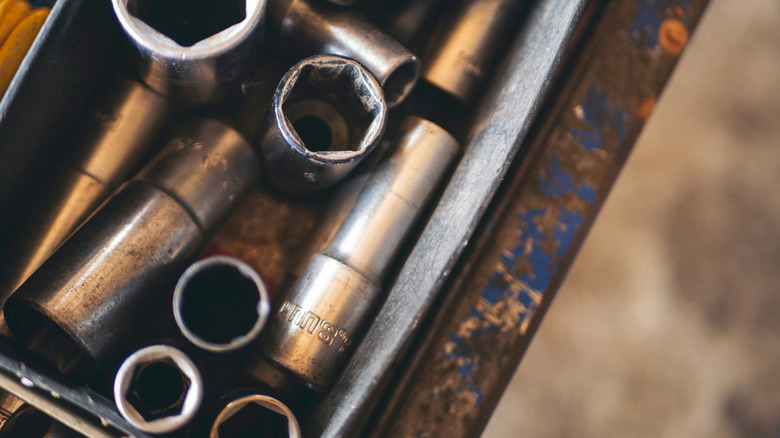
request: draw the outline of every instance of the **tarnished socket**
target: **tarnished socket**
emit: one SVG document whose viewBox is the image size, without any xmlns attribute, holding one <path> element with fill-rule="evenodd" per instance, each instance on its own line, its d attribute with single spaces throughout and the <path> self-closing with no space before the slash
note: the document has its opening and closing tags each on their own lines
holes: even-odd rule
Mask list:
<svg viewBox="0 0 780 438">
<path fill-rule="evenodd" d="M 172 347 L 164 345 L 155 345 L 138 350 L 125 360 L 116 375 L 114 383 L 114 399 L 121 414 L 129 423 L 141 430 L 152 433 L 166 433 L 179 429 L 192 419 L 200 405 L 203 393 L 201 376 L 195 364 L 182 352 Z"/>
<path fill-rule="evenodd" d="M 278 41 L 288 51 L 302 57 L 317 53 L 343 56 L 357 61 L 375 76 L 384 89 L 385 99 L 390 108 L 397 106 L 407 98 L 419 78 L 420 70 L 420 61 L 414 54 L 381 30 L 369 20 L 351 8 L 340 8 L 328 6 L 324 0 L 268 0 L 268 24 Z M 348 4 L 350 0 L 337 0 L 332 3 Z"/>
<path fill-rule="evenodd" d="M 112 0 L 114 10 L 124 31 L 132 42 L 142 78 L 153 89 L 172 98 L 191 103 L 201 103 L 219 99 L 232 88 L 238 89 L 238 77 L 244 62 L 258 44 L 266 7 L 266 0 L 168 0 L 164 1 L 146 0 Z"/>
<path fill-rule="evenodd" d="M 270 299 L 265 286 L 258 273 L 246 263 L 233 257 L 223 256 L 214 256 L 202 260 L 190 266 L 180 278 L 174 290 L 173 301 L 174 316 L 178 326 L 187 339 L 199 347 L 212 352 L 224 352 L 236 350 L 246 345 L 257 337 L 266 323 L 270 310 Z"/>
<path fill-rule="evenodd" d="M 278 400 L 268 396 L 255 394 L 239 398 L 231 402 L 220 412 L 212 426 L 210 433 L 210 438 L 224 438 L 238 436 L 266 436 L 300 438 L 301 434 L 300 428 L 296 418 L 289 408 Z"/>
<path fill-rule="evenodd" d="M 345 177 L 378 143 L 386 127 L 387 109 L 382 90 L 376 79 L 357 62 L 340 56 L 319 55 L 302 60 L 288 71 L 277 87 L 267 121 L 268 127 L 261 143 L 261 150 L 270 180 L 282 190 L 294 194 L 310 193 L 333 184 Z"/>
</svg>

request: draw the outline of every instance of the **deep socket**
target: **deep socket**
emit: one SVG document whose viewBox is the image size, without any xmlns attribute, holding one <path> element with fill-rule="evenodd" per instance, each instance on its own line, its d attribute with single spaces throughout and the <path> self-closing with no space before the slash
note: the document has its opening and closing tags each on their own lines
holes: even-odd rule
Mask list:
<svg viewBox="0 0 780 438">
<path fill-rule="evenodd" d="M 8 323 L 14 334 L 29 348 L 67 374 L 75 374 L 87 371 L 101 364 L 139 321 L 158 297 L 160 288 L 181 271 L 187 261 L 197 254 L 212 233 L 259 176 L 259 164 L 252 148 L 234 129 L 214 119 L 200 119 L 183 128 L 137 176 L 125 184 L 88 220 L 9 298 L 4 309 Z"/>
<path fill-rule="evenodd" d="M 142 160 L 150 158 L 152 147 L 158 146 L 157 137 L 171 118 L 171 107 L 165 99 L 137 82 L 119 76 L 109 80 L 97 99 L 88 109 L 72 138 L 64 149 L 58 165 L 52 170 L 21 214 L 21 218 L 8 233 L 1 247 L 5 256 L 0 268 L 0 306 L 67 238 L 115 189 L 140 167 Z M 11 336 L 4 317 L 0 315 L 0 335 Z"/>
<path fill-rule="evenodd" d="M 451 135 L 435 124 L 417 117 L 408 117 L 400 127 L 395 149 L 387 159 L 379 164 L 361 192 L 356 202 L 325 249 L 314 256 L 267 327 L 261 351 L 269 360 L 291 372 L 316 391 L 325 391 L 338 374 L 354 345 L 360 338 L 376 307 L 382 298 L 381 287 L 382 281 L 399 248 L 459 152 L 459 145 Z"/>
<path fill-rule="evenodd" d="M 424 66 L 422 75 L 426 81 L 454 96 L 467 105 L 474 99 L 481 86 L 488 78 L 498 61 L 501 50 L 511 38 L 512 34 L 520 25 L 520 14 L 525 3 L 521 0 L 459 0 L 456 4 L 447 6 L 448 13 L 440 21 L 422 56 Z"/>
</svg>

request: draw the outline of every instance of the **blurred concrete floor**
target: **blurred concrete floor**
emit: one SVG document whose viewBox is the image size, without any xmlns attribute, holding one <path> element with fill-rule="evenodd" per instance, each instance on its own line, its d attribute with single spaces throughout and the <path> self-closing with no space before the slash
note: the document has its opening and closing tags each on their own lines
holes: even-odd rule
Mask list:
<svg viewBox="0 0 780 438">
<path fill-rule="evenodd" d="M 780 437 L 780 1 L 713 0 L 693 37 L 633 153 L 483 436 L 491 437 Z"/>
</svg>

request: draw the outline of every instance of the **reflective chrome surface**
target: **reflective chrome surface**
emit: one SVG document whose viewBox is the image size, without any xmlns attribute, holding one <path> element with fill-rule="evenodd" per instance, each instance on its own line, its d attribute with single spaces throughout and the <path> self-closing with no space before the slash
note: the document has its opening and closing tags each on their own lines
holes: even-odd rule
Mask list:
<svg viewBox="0 0 780 438">
<path fill-rule="evenodd" d="M 156 301 L 157 292 L 202 246 L 208 236 L 256 180 L 259 170 L 255 154 L 247 142 L 233 129 L 213 119 L 201 119 L 183 129 L 135 178 L 123 186 L 8 300 L 5 307 L 6 317 L 12 330 L 27 346 L 66 373 L 80 373 L 100 364 L 135 325 L 150 305 Z"/>
<path fill-rule="evenodd" d="M 525 2 L 518 0 L 461 0 L 455 5 L 447 7 L 448 14 L 440 21 L 423 55 L 423 77 L 427 81 L 458 98 L 466 104 L 471 102 L 498 62 L 501 50 L 507 43 L 513 32 L 519 28 L 520 22 L 519 14 Z"/>
<path fill-rule="evenodd" d="M 154 345 L 140 349 L 124 360 L 115 377 L 113 389 L 115 402 L 121 414 L 129 423 L 143 431 L 158 434 L 171 432 L 184 426 L 194 417 L 200 406 L 203 396 L 203 382 L 199 370 L 189 357 L 179 350 L 167 345 Z"/>
<path fill-rule="evenodd" d="M 267 130 L 260 144 L 260 148 L 269 178 L 280 189 L 289 193 L 302 194 L 309 193 L 333 184 L 342 179 L 374 149 L 384 132 L 387 120 L 387 108 L 381 88 L 373 76 L 355 61 L 338 56 L 317 55 L 300 61 L 287 72 L 277 87 L 267 118 Z"/>
<path fill-rule="evenodd" d="M 286 44 L 286 48 L 300 56 L 307 56 L 319 53 L 345 56 L 358 61 L 375 76 L 384 89 L 385 98 L 389 107 L 395 107 L 408 96 L 419 77 L 420 63 L 416 56 L 357 12 L 349 9 L 343 9 L 306 0 L 269 0 L 268 8 L 269 16 L 269 27 L 273 29 L 278 39 Z"/>
<path fill-rule="evenodd" d="M 219 413 L 211 428 L 209 438 L 228 438 L 236 436 L 266 436 L 296 438 L 301 438 L 300 427 L 294 414 L 286 405 L 273 397 L 258 394 L 254 394 L 235 399 L 227 404 Z M 281 415 L 281 418 L 273 418 Z"/>
<path fill-rule="evenodd" d="M 0 306 L 111 193 L 139 167 L 143 159 L 148 158 L 160 132 L 170 120 L 171 108 L 165 99 L 138 83 L 121 77 L 111 78 L 100 94 L 97 101 L 90 107 L 61 158 L 62 164 L 56 167 L 20 215 L 21 220 L 14 226 L 1 246 L 4 254 L 13 254 L 3 258 L 4 262 L 0 265 Z M 0 314 L 0 335 L 11 336 L 4 317 Z"/>
<path fill-rule="evenodd" d="M 381 282 L 397 250 L 459 152 L 458 143 L 451 135 L 433 123 L 417 117 L 408 117 L 400 127 L 395 149 L 387 159 L 379 164 L 331 241 L 321 253 L 315 255 L 288 294 L 280 309 L 270 323 L 261 349 L 265 357 L 288 370 L 317 391 L 325 391 L 341 370 L 353 347 L 360 339 L 371 314 L 381 299 Z"/>
<path fill-rule="evenodd" d="M 143 79 L 150 87 L 167 96 L 190 103 L 199 103 L 213 101 L 239 88 L 238 76 L 246 60 L 259 43 L 267 0 L 245 0 L 238 2 L 220 2 L 216 0 L 199 0 L 156 2 L 137 0 L 112 0 L 114 11 L 124 31 L 134 47 L 137 64 Z"/>
</svg>

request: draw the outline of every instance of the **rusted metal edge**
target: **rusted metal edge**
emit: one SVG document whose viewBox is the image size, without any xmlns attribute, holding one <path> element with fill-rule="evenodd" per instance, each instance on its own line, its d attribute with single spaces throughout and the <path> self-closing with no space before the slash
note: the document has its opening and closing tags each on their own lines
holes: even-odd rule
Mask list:
<svg viewBox="0 0 780 438">
<path fill-rule="evenodd" d="M 540 0 L 535 3 L 502 66 L 496 74 L 481 104 L 476 110 L 473 127 L 464 144 L 464 154 L 422 233 L 396 278 L 385 302 L 347 367 L 329 393 L 316 401 L 309 418 L 303 422 L 305 436 L 343 437 L 356 435 L 363 426 L 389 377 L 458 259 L 463 252 L 516 154 L 550 87 L 585 5 L 586 0 Z"/>
<path fill-rule="evenodd" d="M 473 437 L 481 433 L 542 319 L 545 312 L 644 125 L 685 44 L 707 5 L 707 0 L 644 0 L 637 2 L 610 2 L 568 76 L 568 81 L 539 135 L 528 143 L 529 159 L 511 179 L 479 229 L 485 239 L 480 250 L 470 252 L 465 258 L 441 307 L 437 308 L 436 323 L 428 335 L 413 348 L 417 355 L 408 361 L 392 384 L 395 393 L 382 408 L 380 436 L 420 436 Z"/>
</svg>

